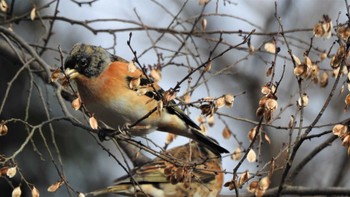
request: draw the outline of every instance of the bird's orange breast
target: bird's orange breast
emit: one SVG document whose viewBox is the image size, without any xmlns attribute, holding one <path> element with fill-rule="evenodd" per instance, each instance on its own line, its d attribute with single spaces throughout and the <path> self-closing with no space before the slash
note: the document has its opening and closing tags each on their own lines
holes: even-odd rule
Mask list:
<svg viewBox="0 0 350 197">
<path fill-rule="evenodd" d="M 96 78 L 89 78 L 82 75 L 78 76 L 76 79 L 80 96 L 83 102 L 90 112 L 95 114 L 98 119 L 113 127 L 123 126 L 127 123 L 131 124 L 144 116 L 154 108 L 157 106 L 157 102 L 149 97 L 144 95 L 138 95 L 137 92 L 129 88 L 128 78 L 135 78 L 143 76 L 142 72 L 139 70 L 132 72 L 128 72 L 128 64 L 123 62 L 114 62 Z M 154 130 L 154 125 L 157 125 L 160 118 L 157 113 L 154 113 L 139 125 L 150 125 Z"/>
</svg>

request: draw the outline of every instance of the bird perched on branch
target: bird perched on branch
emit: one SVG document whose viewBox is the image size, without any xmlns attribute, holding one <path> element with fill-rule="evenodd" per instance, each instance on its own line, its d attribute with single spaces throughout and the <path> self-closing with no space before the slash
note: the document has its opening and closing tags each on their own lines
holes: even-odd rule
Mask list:
<svg viewBox="0 0 350 197">
<path fill-rule="evenodd" d="M 228 151 L 200 132 L 200 128 L 182 111 L 176 106 L 174 100 L 165 100 L 169 103 L 162 108 L 159 103 L 164 101 L 164 92 L 158 85 L 150 79 L 139 69 L 130 67 L 127 61 L 110 53 L 101 47 L 78 43 L 74 45 L 65 61 L 65 73 L 70 79 L 74 79 L 76 82 L 80 98 L 90 113 L 93 113 L 95 118 L 114 128 L 121 128 L 128 124 L 139 123 L 128 130 L 133 135 L 144 135 L 156 130 L 167 132 L 187 137 L 199 142 L 217 154 L 224 153 L 228 153 Z"/>
<path fill-rule="evenodd" d="M 178 166 L 158 157 L 150 162 L 132 170 L 131 175 L 127 175 L 116 180 L 115 185 L 99 190 L 88 193 L 86 196 L 96 196 L 109 193 L 132 196 L 172 197 L 185 196 L 190 197 L 190 196 L 213 197 L 217 196 L 220 192 L 223 184 L 223 176 L 221 164 L 221 157 L 211 152 L 211 151 L 195 142 L 193 142 L 170 149 L 163 154 L 166 158 L 170 158 L 183 165 Z"/>
</svg>

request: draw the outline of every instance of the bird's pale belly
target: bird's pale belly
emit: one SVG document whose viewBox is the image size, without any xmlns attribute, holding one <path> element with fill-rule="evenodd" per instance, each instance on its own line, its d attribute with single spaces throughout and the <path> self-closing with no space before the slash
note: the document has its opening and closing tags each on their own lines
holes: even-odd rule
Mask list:
<svg viewBox="0 0 350 197">
<path fill-rule="evenodd" d="M 132 124 L 139 120 L 149 112 L 145 105 L 139 105 L 129 106 L 124 103 L 128 103 L 128 101 L 118 100 L 120 101 L 113 101 L 109 104 L 96 102 L 92 103 L 85 103 L 87 108 L 90 113 L 94 113 L 95 118 L 99 121 L 103 122 L 109 126 L 115 129 L 121 128 L 128 124 Z M 140 126 L 145 126 L 136 132 L 133 132 L 133 135 L 145 135 L 157 129 L 154 125 L 158 125 L 156 123 L 148 121 L 150 119 L 146 119 L 141 122 Z"/>
</svg>

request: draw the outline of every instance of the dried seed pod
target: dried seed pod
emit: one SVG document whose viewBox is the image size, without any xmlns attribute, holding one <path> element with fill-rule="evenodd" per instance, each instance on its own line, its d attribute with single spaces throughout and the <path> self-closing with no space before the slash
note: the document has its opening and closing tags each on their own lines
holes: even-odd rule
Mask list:
<svg viewBox="0 0 350 197">
<path fill-rule="evenodd" d="M 301 64 L 301 61 L 300 60 L 296 55 L 292 54 L 292 57 L 294 61 L 295 65 L 296 66 Z"/>
<path fill-rule="evenodd" d="M 159 69 L 151 69 L 150 72 L 150 76 L 153 80 L 154 79 L 155 82 L 159 82 L 161 79 L 161 70 Z"/>
<path fill-rule="evenodd" d="M 274 54 L 276 53 L 276 47 L 275 43 L 271 42 L 267 42 L 269 43 L 265 43 L 264 48 L 267 52 Z"/>
<path fill-rule="evenodd" d="M 32 197 L 39 197 L 40 195 L 39 191 L 34 185 L 31 191 L 31 193 Z"/>
<path fill-rule="evenodd" d="M 249 185 L 247 189 L 249 191 L 247 192 L 254 193 L 255 193 L 256 189 L 258 188 L 259 182 L 260 181 L 252 181 Z"/>
<path fill-rule="evenodd" d="M 5 12 L 3 13 L 7 12 L 8 6 L 5 0 L 1 0 L 0 3 L 0 11 Z"/>
<path fill-rule="evenodd" d="M 138 78 L 134 78 L 130 80 L 129 84 L 129 88 L 133 90 L 137 90 L 140 86 L 141 82 L 141 78 L 139 76 Z"/>
<path fill-rule="evenodd" d="M 348 131 L 348 127 L 346 125 L 340 124 L 338 124 L 334 126 L 332 130 L 333 134 L 339 137 L 340 137 L 344 136 L 347 132 Z"/>
<path fill-rule="evenodd" d="M 322 72 L 321 76 L 320 77 L 320 85 L 321 87 L 325 87 L 329 84 L 328 83 L 329 76 L 327 72 Z"/>
<path fill-rule="evenodd" d="M 128 72 L 131 72 L 132 73 L 136 71 L 137 69 L 137 67 L 135 65 L 133 60 L 131 60 L 130 62 L 129 60 L 128 67 Z"/>
<path fill-rule="evenodd" d="M 267 99 L 264 106 L 265 106 L 266 109 L 269 110 L 273 111 L 277 109 L 278 105 L 278 102 L 274 99 Z"/>
<path fill-rule="evenodd" d="M 10 169 L 9 167 L 6 173 L 6 175 L 10 178 L 12 178 L 16 175 L 17 169 L 16 167 L 11 167 Z"/>
<path fill-rule="evenodd" d="M 234 100 L 235 99 L 233 95 L 229 94 L 225 94 L 224 96 L 225 106 L 229 108 L 231 108 L 233 106 Z"/>
<path fill-rule="evenodd" d="M 252 149 L 250 149 L 247 155 L 247 161 L 251 163 L 256 161 L 256 154 L 254 150 Z"/>
<path fill-rule="evenodd" d="M 267 133 L 264 133 L 264 137 L 266 141 L 270 144 L 271 144 L 271 140 Z"/>
<path fill-rule="evenodd" d="M 266 85 L 264 85 L 261 89 L 261 93 L 265 95 L 270 94 L 271 93 L 271 89 L 270 86 Z"/>
<path fill-rule="evenodd" d="M 299 76 L 297 77 L 302 77 L 307 71 L 307 65 L 305 64 L 301 64 L 297 65 L 294 69 L 294 75 Z"/>
<path fill-rule="evenodd" d="M 350 144 L 350 135 L 348 134 L 347 136 L 346 134 L 342 141 L 342 145 L 345 146 L 349 146 Z"/>
<path fill-rule="evenodd" d="M 163 97 L 164 104 L 165 103 L 167 103 L 172 100 L 176 98 L 176 92 L 172 89 L 167 90 L 164 94 Z"/>
<path fill-rule="evenodd" d="M 252 141 L 256 134 L 256 131 L 257 127 L 255 127 L 251 129 L 248 133 L 248 138 L 251 142 Z"/>
<path fill-rule="evenodd" d="M 51 82 L 55 82 L 56 81 L 62 77 L 62 74 L 60 68 L 55 69 L 51 74 L 51 77 L 50 78 Z"/>
<path fill-rule="evenodd" d="M 271 182 L 268 176 L 266 176 L 262 178 L 259 182 L 259 188 L 263 190 L 267 190 L 269 187 Z"/>
<path fill-rule="evenodd" d="M 7 125 L 3 122 L 1 122 L 0 125 L 0 136 L 3 136 L 7 134 L 8 133 L 8 129 Z"/>
<path fill-rule="evenodd" d="M 215 106 L 216 108 L 220 108 L 224 106 L 225 106 L 225 98 L 223 97 L 221 97 L 215 100 Z"/>
<path fill-rule="evenodd" d="M 239 186 L 242 185 L 247 181 L 248 181 L 249 177 L 250 177 L 249 172 L 247 169 L 240 177 L 239 182 Z"/>
<path fill-rule="evenodd" d="M 205 66 L 204 68 L 204 72 L 207 72 L 211 70 L 212 66 L 212 62 L 210 60 Z"/>
<path fill-rule="evenodd" d="M 240 159 L 242 155 L 242 151 L 240 147 L 237 147 L 234 151 L 231 156 L 231 159 L 235 160 L 239 160 Z"/>
<path fill-rule="evenodd" d="M 202 18 L 201 23 L 201 30 L 204 32 L 206 29 L 208 23 L 206 18 Z"/>
<path fill-rule="evenodd" d="M 37 8 L 33 7 L 30 13 L 30 18 L 33 22 L 36 16 L 36 9 Z"/>
<path fill-rule="evenodd" d="M 22 192 L 19 186 L 15 188 L 14 188 L 12 192 L 12 197 L 20 197 L 22 193 Z"/>
<path fill-rule="evenodd" d="M 85 197 L 85 195 L 83 193 L 79 192 L 78 195 L 78 197 Z"/>
<path fill-rule="evenodd" d="M 225 140 L 226 139 L 227 139 L 231 137 L 231 133 L 230 129 L 226 126 L 225 126 L 222 132 L 222 134 Z"/>
<path fill-rule="evenodd" d="M 213 127 L 215 123 L 215 119 L 213 115 L 212 116 L 208 116 L 207 121 L 208 125 L 211 127 Z"/>
<path fill-rule="evenodd" d="M 91 128 L 96 130 L 97 128 L 98 130 L 98 123 L 96 119 L 93 114 L 92 115 L 89 119 L 89 124 Z"/>
<path fill-rule="evenodd" d="M 304 93 L 301 99 L 300 97 L 297 102 L 298 106 L 301 107 L 306 107 L 308 105 L 309 99 L 308 95 L 305 93 Z"/>
<path fill-rule="evenodd" d="M 81 108 L 82 102 L 80 98 L 81 97 L 78 97 L 72 101 L 71 105 L 74 110 L 79 110 Z"/>
<path fill-rule="evenodd" d="M 47 191 L 50 192 L 55 192 L 62 186 L 64 182 L 61 180 L 62 181 L 58 181 L 48 187 Z"/>
<path fill-rule="evenodd" d="M 320 59 L 321 61 L 327 58 L 327 54 L 328 53 L 324 52 L 320 54 Z"/>
</svg>

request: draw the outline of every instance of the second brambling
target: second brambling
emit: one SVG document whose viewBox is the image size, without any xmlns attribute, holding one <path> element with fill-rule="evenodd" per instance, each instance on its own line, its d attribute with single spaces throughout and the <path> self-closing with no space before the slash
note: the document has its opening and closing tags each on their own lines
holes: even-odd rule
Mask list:
<svg viewBox="0 0 350 197">
<path fill-rule="evenodd" d="M 147 116 L 151 111 L 157 108 L 161 99 L 159 94 L 165 93 L 157 84 L 145 76 L 141 70 L 137 69 L 131 71 L 128 67 L 128 62 L 121 58 L 110 53 L 101 47 L 83 44 L 78 43 L 74 45 L 65 61 L 65 72 L 68 77 L 75 80 L 81 100 L 88 110 L 95 115 L 96 119 L 101 121 L 113 128 L 119 128 L 137 121 L 145 117 L 139 124 L 129 130 L 132 135 L 144 135 L 156 130 L 167 132 L 191 138 L 205 146 L 217 154 L 224 153 L 228 153 L 228 151 L 200 132 L 200 128 L 182 111 L 178 107 L 174 106 L 175 102 L 171 101 L 172 106 L 165 106 L 160 113 L 153 113 Z M 134 88 L 129 85 L 135 81 Z M 143 89 L 143 93 L 139 92 Z"/>
<path fill-rule="evenodd" d="M 181 146 L 170 149 L 163 154 L 175 160 L 183 165 L 183 167 L 177 166 L 163 159 L 157 158 L 152 161 L 132 170 L 131 175 L 127 175 L 116 180 L 115 185 L 99 190 L 88 193 L 87 196 L 96 196 L 111 193 L 123 195 L 134 196 L 172 197 L 186 196 L 187 197 L 213 197 L 218 196 L 222 188 L 224 178 L 221 165 L 221 157 L 216 155 L 206 148 L 194 142 L 192 142 Z"/>
</svg>

